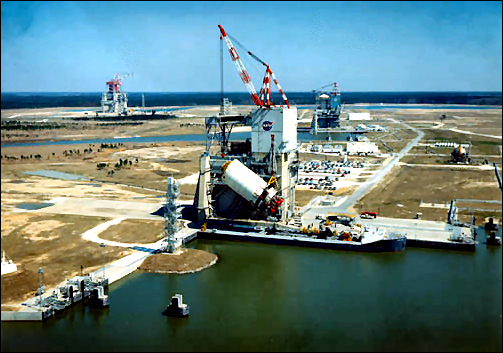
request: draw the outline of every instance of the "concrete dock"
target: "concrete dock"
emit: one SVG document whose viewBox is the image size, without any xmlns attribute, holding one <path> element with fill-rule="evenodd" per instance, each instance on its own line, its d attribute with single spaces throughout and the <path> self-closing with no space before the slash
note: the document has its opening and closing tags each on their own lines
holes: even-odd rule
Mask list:
<svg viewBox="0 0 503 353">
<path fill-rule="evenodd" d="M 375 219 L 364 219 L 358 220 L 358 223 L 385 227 L 389 233 L 406 236 L 407 238 L 407 247 L 418 247 L 439 248 L 459 250 L 467 250 L 474 251 L 476 243 L 471 229 L 467 227 L 454 226 L 445 222 L 423 220 L 417 219 L 404 219 L 396 218 L 378 217 Z M 302 225 L 306 226 L 310 224 L 318 224 L 320 220 L 315 217 L 319 216 L 323 217 L 331 213 L 348 213 L 345 209 L 341 209 L 340 205 L 346 202 L 347 197 L 342 197 L 338 198 L 334 197 L 321 196 L 312 200 L 312 202 L 303 208 Z"/>
<path fill-rule="evenodd" d="M 450 225 L 444 222 L 429 221 L 414 219 L 400 219 L 379 217 L 375 219 L 361 219 L 362 224 L 385 227 L 390 233 L 405 236 L 407 240 L 406 247 L 424 247 L 474 251 L 476 243 L 470 228 Z M 200 229 L 184 227 L 174 235 L 185 244 L 199 236 L 208 239 L 222 238 L 278 244 L 295 245 L 308 244 L 322 246 L 326 241 L 306 237 L 302 235 L 294 236 L 290 239 L 263 232 L 248 232 L 211 229 L 202 233 Z M 160 251 L 165 239 L 153 243 L 149 244 L 132 244 L 105 242 L 107 246 L 128 246 L 134 253 L 111 263 L 89 274 L 91 278 L 102 278 L 109 285 L 123 278 L 137 269 L 147 257 Z M 50 308 L 40 306 L 36 297 L 14 306 L 17 310 L 1 312 L 1 321 L 42 321 L 54 315 L 56 311 Z M 337 202 L 332 206 L 320 206 L 318 201 L 308 206 L 301 222 L 305 225 L 319 222 L 314 215 L 322 215 L 335 210 Z M 99 233 L 110 225 L 118 223 L 127 217 L 119 217 L 101 224 L 82 235 L 88 240 L 96 242 L 104 242 L 98 237 Z M 54 288 L 48 289 L 43 298 L 50 297 L 53 290 L 65 284 L 65 281 Z"/>
<path fill-rule="evenodd" d="M 443 222 L 413 219 L 401 219 L 381 217 L 374 219 L 368 219 L 362 220 L 362 223 L 374 226 L 381 226 L 386 228 L 388 232 L 403 235 L 407 237 L 407 247 L 417 247 L 440 248 L 459 250 L 467 250 L 474 251 L 476 245 L 474 237 L 471 229 L 467 227 L 456 226 Z"/>
<path fill-rule="evenodd" d="M 123 278 L 137 269 L 147 257 L 157 252 L 161 249 L 164 239 L 157 242 L 140 246 L 133 246 L 130 248 L 136 251 L 134 253 L 111 263 L 89 274 L 91 278 L 105 278 L 105 282 L 109 285 Z M 1 311 L 1 321 L 43 321 L 56 314 L 56 310 L 38 305 L 39 298 L 37 297 L 25 301 L 16 305 L 10 305 L 18 310 L 8 311 Z M 195 238 L 199 229 L 183 228 L 174 235 L 181 239 L 184 244 L 189 242 Z M 57 288 L 66 284 L 66 280 L 56 286 L 45 290 L 47 291 L 41 297 L 46 298 L 52 295 Z M 79 298 L 79 302 L 85 298 Z"/>
</svg>

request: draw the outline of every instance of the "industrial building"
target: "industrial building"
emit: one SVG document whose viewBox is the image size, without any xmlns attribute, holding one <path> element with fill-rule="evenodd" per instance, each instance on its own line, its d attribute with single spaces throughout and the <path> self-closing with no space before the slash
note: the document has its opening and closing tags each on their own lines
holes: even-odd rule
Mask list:
<svg viewBox="0 0 503 353">
<path fill-rule="evenodd" d="M 257 108 L 247 116 L 225 114 L 227 109 L 222 109 L 219 115 L 205 119 L 208 139 L 206 149 L 200 157 L 200 171 L 195 201 L 198 212 L 198 219 L 201 224 L 210 217 L 233 219 L 237 218 L 285 221 L 293 215 L 297 174 L 298 153 L 297 140 L 297 108 L 290 106 L 286 97 L 269 65 L 261 60 L 249 51 L 247 53 L 266 67 L 262 88 L 258 95 L 236 50 L 224 29 L 219 25 L 221 40 L 225 41 L 239 74 L 250 93 L 251 97 Z M 229 142 L 228 138 L 235 125 L 251 125 L 251 138 L 243 142 Z M 271 99 L 271 81 L 275 83 L 283 98 L 283 105 L 274 105 Z"/>
<path fill-rule="evenodd" d="M 346 150 L 348 154 L 369 153 L 379 153 L 379 150 L 377 145 L 373 142 L 363 142 L 349 141 L 351 142 L 347 142 L 347 145 Z"/>
<path fill-rule="evenodd" d="M 293 215 L 298 156 L 296 123 L 297 107 L 286 107 L 273 109 L 259 108 L 246 117 L 211 117 L 206 119 L 209 141 L 205 152 L 200 156 L 200 172 L 195 201 L 198 210 L 200 223 L 209 217 L 240 218 L 285 220 Z M 224 135 L 231 131 L 233 125 L 244 125 L 247 121 L 251 121 L 252 135 L 246 142 L 229 142 Z M 216 140 L 217 146 L 213 145 Z"/>
<path fill-rule="evenodd" d="M 313 91 L 316 95 L 315 99 L 316 101 L 316 108 L 313 114 L 313 117 L 311 125 L 311 134 L 316 135 L 320 132 L 324 132 L 328 130 L 340 128 L 340 114 L 342 111 L 343 107 L 341 103 L 340 92 L 337 86 L 337 83 L 333 83 L 322 87 L 322 89 L 333 85 L 331 92 L 317 91 Z"/>
<path fill-rule="evenodd" d="M 352 121 L 371 120 L 372 120 L 372 118 L 369 112 L 348 112 L 347 116 L 347 120 Z"/>
</svg>

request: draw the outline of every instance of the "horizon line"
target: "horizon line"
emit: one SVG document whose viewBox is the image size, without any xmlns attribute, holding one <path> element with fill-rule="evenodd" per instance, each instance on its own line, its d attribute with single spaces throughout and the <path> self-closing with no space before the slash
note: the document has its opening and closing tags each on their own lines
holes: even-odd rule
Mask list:
<svg viewBox="0 0 503 353">
<path fill-rule="evenodd" d="M 435 90 L 431 91 L 340 91 L 341 94 L 345 92 L 348 93 L 499 93 L 503 93 L 502 91 L 480 91 L 482 90 L 474 91 L 440 91 Z M 2 91 L 1 94 L 20 93 L 100 93 L 100 94 L 104 91 L 6 91 Z M 122 91 L 128 93 L 216 93 L 220 94 L 220 91 Z M 289 91 L 292 93 L 313 93 L 313 90 L 309 90 L 307 91 Z M 232 93 L 240 93 L 249 94 L 249 92 L 245 91 L 228 91 L 227 94 Z M 279 92 L 271 92 L 273 93 L 280 94 Z"/>
</svg>

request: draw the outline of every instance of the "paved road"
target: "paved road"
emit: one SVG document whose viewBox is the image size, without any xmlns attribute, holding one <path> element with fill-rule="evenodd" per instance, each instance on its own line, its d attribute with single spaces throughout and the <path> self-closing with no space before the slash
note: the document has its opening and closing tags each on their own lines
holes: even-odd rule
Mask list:
<svg viewBox="0 0 503 353">
<path fill-rule="evenodd" d="M 70 197 L 66 198 L 62 197 L 57 199 L 54 205 L 31 211 L 33 213 L 73 214 L 100 217 L 113 217 L 111 218 L 124 217 L 134 219 L 163 220 L 162 216 L 155 215 L 154 213 L 164 206 L 164 202 L 156 202 L 156 203 L 141 201 L 129 201 L 111 200 L 92 198 L 76 198 Z"/>
<path fill-rule="evenodd" d="M 404 123 L 400 121 L 396 121 L 395 119 L 389 119 L 394 122 L 398 123 L 418 133 L 418 136 L 411 141 L 397 154 L 385 165 L 378 171 L 367 181 L 361 184 L 361 186 L 341 204 L 338 206 L 339 212 L 345 212 L 357 202 L 361 198 L 371 190 L 373 186 L 379 182 L 386 174 L 390 172 L 393 167 L 398 163 L 398 161 L 412 149 L 424 135 L 423 132 Z"/>
<path fill-rule="evenodd" d="M 493 138 L 498 139 L 502 139 L 502 136 L 497 135 L 493 135 L 477 133 L 471 132 L 472 131 L 460 130 L 455 128 L 451 128 L 447 130 L 449 130 L 455 132 L 467 134 L 480 136 Z"/>
</svg>

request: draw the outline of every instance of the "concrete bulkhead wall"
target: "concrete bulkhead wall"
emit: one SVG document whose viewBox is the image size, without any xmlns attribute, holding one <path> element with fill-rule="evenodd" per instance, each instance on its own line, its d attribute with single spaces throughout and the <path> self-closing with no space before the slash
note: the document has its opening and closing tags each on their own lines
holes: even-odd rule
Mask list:
<svg viewBox="0 0 503 353">
<path fill-rule="evenodd" d="M 40 311 L 1 311 L 1 321 L 43 321 L 43 316 L 42 318 L 43 313 Z"/>
</svg>

